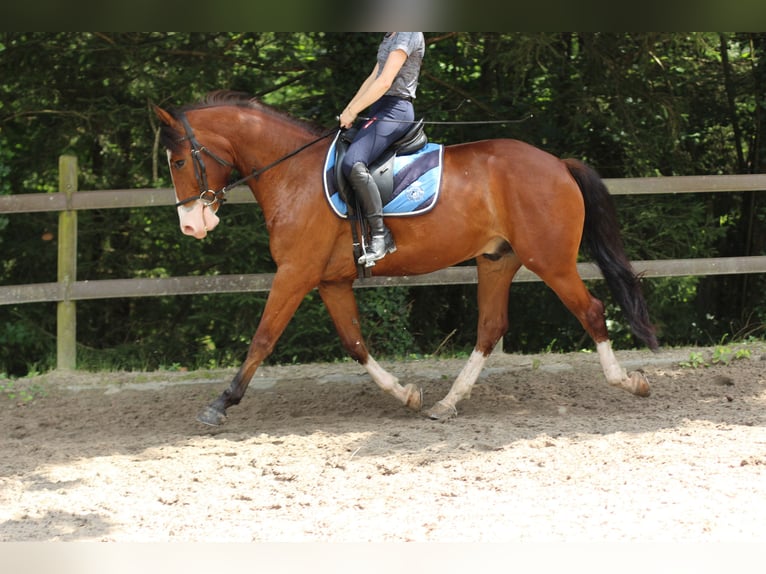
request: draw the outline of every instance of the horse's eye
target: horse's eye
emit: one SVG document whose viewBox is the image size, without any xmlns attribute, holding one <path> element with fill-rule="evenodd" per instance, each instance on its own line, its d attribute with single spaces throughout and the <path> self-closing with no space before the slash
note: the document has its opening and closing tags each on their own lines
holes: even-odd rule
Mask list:
<svg viewBox="0 0 766 574">
<path fill-rule="evenodd" d="M 174 162 L 174 167 L 177 169 L 182 169 L 186 162 L 186 160 L 181 159 Z"/>
</svg>

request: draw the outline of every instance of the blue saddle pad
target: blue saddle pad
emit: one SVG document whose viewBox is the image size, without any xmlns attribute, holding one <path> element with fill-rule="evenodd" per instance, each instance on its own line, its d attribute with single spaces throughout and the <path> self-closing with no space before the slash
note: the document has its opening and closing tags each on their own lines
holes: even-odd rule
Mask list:
<svg viewBox="0 0 766 574">
<path fill-rule="evenodd" d="M 443 144 L 428 143 L 420 150 L 412 154 L 396 157 L 394 161 L 394 186 L 391 199 L 383 207 L 383 216 L 411 216 L 426 213 L 434 207 L 439 195 L 442 171 Z M 335 148 L 340 132 L 331 145 L 326 157 L 323 177 L 326 197 L 336 216 L 347 218 L 347 206 L 337 191 L 335 175 Z"/>
</svg>

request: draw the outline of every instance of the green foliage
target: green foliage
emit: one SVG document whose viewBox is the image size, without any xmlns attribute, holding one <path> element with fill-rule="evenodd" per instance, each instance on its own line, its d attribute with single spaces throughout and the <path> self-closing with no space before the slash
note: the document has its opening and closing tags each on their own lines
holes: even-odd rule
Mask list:
<svg viewBox="0 0 766 574">
<path fill-rule="evenodd" d="M 365 289 L 357 290 L 357 297 L 365 338 L 372 353 L 382 356 L 409 356 L 416 347 L 410 324 L 410 310 L 411 304 L 410 289 L 397 287 L 382 289 Z"/>
<path fill-rule="evenodd" d="M 55 304 L 40 304 L 32 308 L 17 306 L 8 306 L 0 307 L 0 373 L 16 376 L 24 375 L 32 371 L 45 371 L 55 366 L 55 352 L 56 348 L 55 337 Z M 30 310 L 36 311 L 30 314 Z"/>
<path fill-rule="evenodd" d="M 694 351 L 690 353 L 689 360 L 679 363 L 681 367 L 690 368 L 706 368 L 712 365 L 727 365 L 734 361 L 750 358 L 751 354 L 749 349 L 734 349 L 727 345 L 717 345 L 713 350 L 709 359 L 706 359 L 702 352 Z"/>
<path fill-rule="evenodd" d="M 451 144 L 494 137 L 518 137 L 557 155 L 584 158 L 605 177 L 641 177 L 765 172 L 766 162 L 766 74 L 764 33 L 493 33 L 426 33 L 427 49 L 415 112 L 430 121 L 445 122 L 532 118 L 504 124 L 441 124 L 428 126 L 430 140 Z M 372 68 L 379 35 L 364 33 L 294 32 L 0 32 L 0 194 L 57 192 L 59 155 L 67 152 L 78 157 L 80 190 L 170 187 L 163 150 L 156 149 L 157 122 L 149 104 L 172 106 L 192 102 L 213 89 L 247 91 L 295 116 L 328 128 Z M 229 366 L 242 361 L 265 303 L 266 293 L 233 294 L 88 301 L 78 303 L 78 359 L 82 367 L 140 369 Z M 225 205 L 220 228 L 202 242 L 180 235 L 174 209 L 95 210 L 79 212 L 78 280 L 273 272 L 267 233 L 257 205 Z M 626 249 L 632 259 L 665 259 L 766 254 L 766 199 L 761 192 L 744 193 L 632 196 L 616 198 Z M 476 336 L 476 287 L 467 286 L 357 290 L 364 332 L 374 354 L 393 357 L 470 353 Z M 645 279 L 644 288 L 663 345 L 710 344 L 727 334 L 762 335 L 766 321 L 766 275 Z M 564 351 L 592 347 L 579 324 L 544 284 L 514 284 L 509 305 L 510 328 L 503 345 L 510 352 Z M 0 286 L 56 281 L 57 215 L 53 213 L 0 215 Z M 55 365 L 55 304 L 0 306 L 0 372 L 17 375 Z M 317 293 L 307 295 L 270 358 L 271 363 L 334 360 L 345 355 Z M 601 281 L 588 284 L 605 305 L 615 347 L 630 348 L 637 344 Z"/>
<path fill-rule="evenodd" d="M 706 365 L 702 352 L 694 351 L 690 353 L 689 361 L 680 362 L 680 366 L 690 368 L 698 368 Z"/>
<path fill-rule="evenodd" d="M 47 392 L 44 386 L 39 384 L 21 385 L 16 381 L 9 379 L 5 374 L 0 374 L 0 396 L 14 402 L 26 403 L 30 403 L 37 399 L 45 396 Z"/>
<path fill-rule="evenodd" d="M 712 364 L 720 364 L 727 365 L 732 361 L 750 357 L 750 351 L 747 349 L 734 350 L 727 346 L 717 346 L 713 352 L 711 360 Z"/>
</svg>

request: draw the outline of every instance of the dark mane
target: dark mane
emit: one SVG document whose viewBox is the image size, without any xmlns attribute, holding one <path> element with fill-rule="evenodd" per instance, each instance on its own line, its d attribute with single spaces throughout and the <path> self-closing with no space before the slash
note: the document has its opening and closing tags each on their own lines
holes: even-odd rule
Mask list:
<svg viewBox="0 0 766 574">
<path fill-rule="evenodd" d="M 294 118 L 283 112 L 273 107 L 258 101 L 255 97 L 243 92 L 227 90 L 216 90 L 205 95 L 199 102 L 167 110 L 174 118 L 178 119 L 180 114 L 190 111 L 225 106 L 232 106 L 253 109 L 280 118 L 309 131 L 313 134 L 319 134 L 321 130 L 316 126 L 307 122 Z M 162 125 L 160 132 L 160 144 L 174 152 L 185 134 L 178 132 L 168 125 Z"/>
</svg>

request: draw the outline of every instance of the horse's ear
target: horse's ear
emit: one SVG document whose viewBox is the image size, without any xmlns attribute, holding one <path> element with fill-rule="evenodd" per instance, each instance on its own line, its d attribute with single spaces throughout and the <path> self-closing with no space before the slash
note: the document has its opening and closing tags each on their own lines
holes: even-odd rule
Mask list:
<svg viewBox="0 0 766 574">
<path fill-rule="evenodd" d="M 168 112 L 162 108 L 156 105 L 153 105 L 154 112 L 160 120 L 163 123 L 167 125 L 174 125 L 174 119 L 172 115 Z"/>
</svg>

